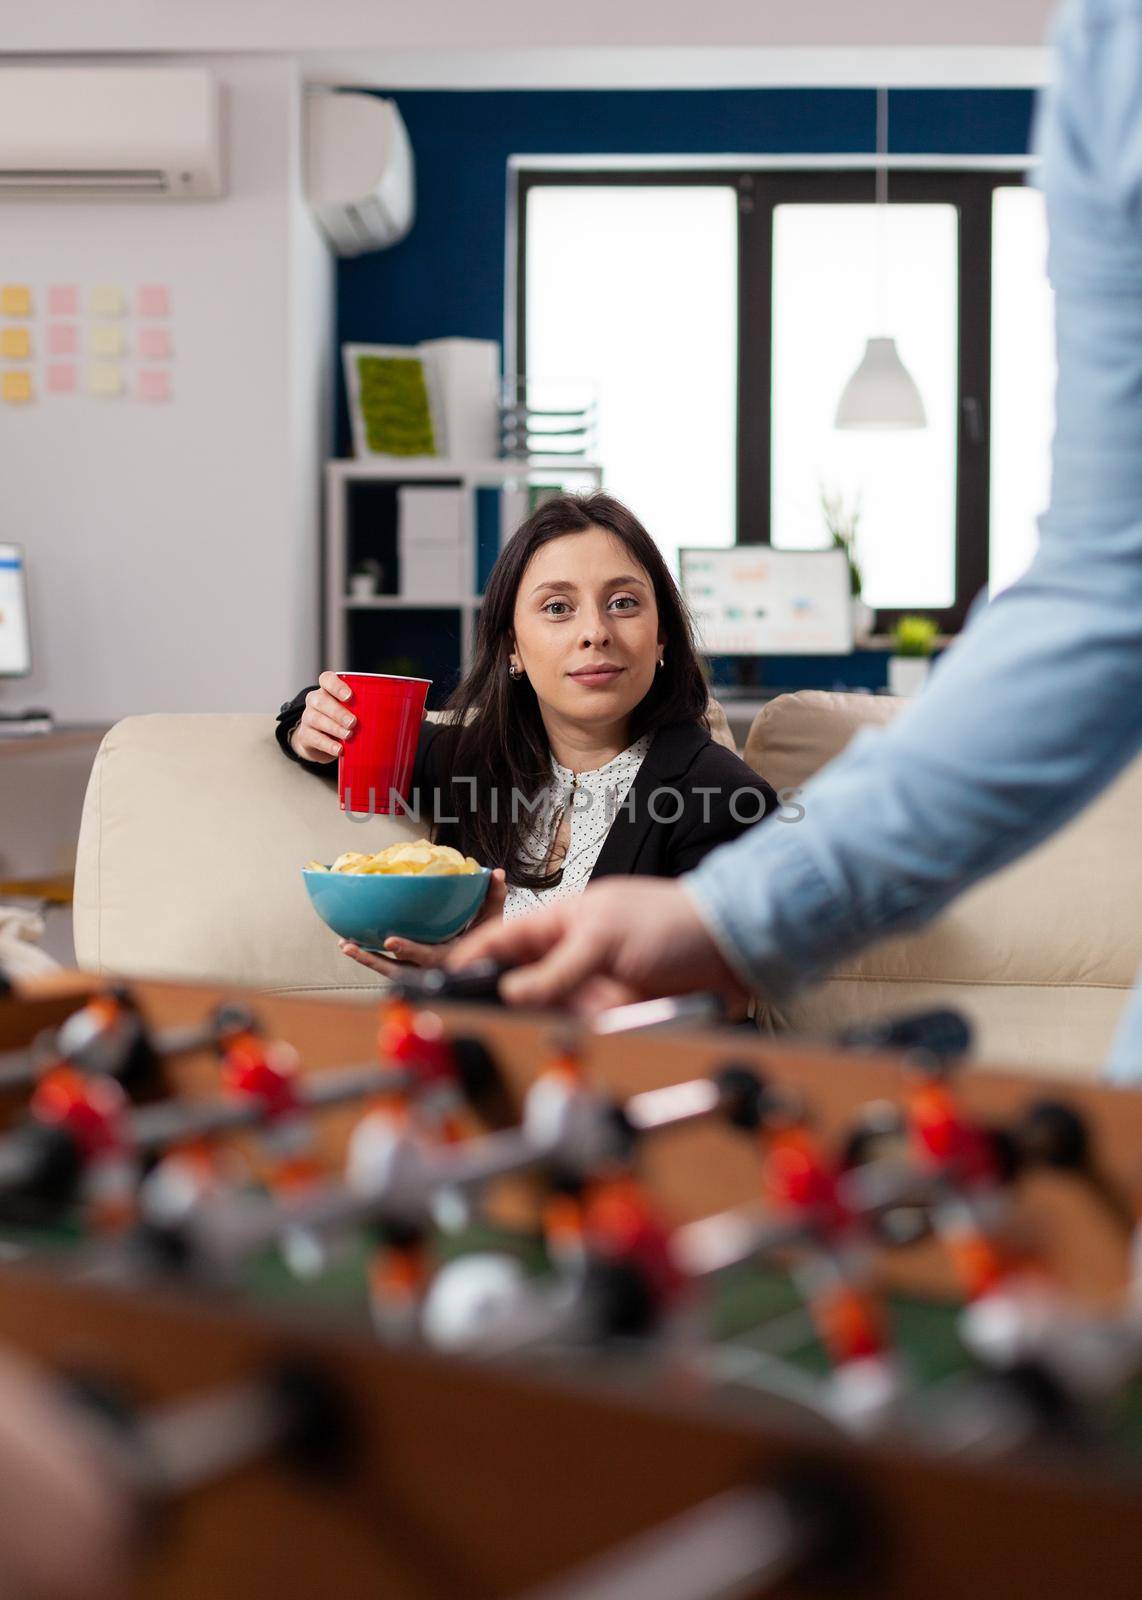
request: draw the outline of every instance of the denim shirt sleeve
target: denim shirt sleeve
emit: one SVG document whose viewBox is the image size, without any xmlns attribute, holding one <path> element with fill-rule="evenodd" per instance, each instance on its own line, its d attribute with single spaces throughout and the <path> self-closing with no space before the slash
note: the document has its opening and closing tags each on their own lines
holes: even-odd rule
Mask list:
<svg viewBox="0 0 1142 1600">
<path fill-rule="evenodd" d="M 1056 297 L 1059 384 L 1050 509 L 1041 520 L 1041 549 L 1023 580 L 974 613 L 960 641 L 941 659 L 924 694 L 886 730 L 865 732 L 802 793 L 803 820 L 775 822 L 712 855 L 683 882 L 730 964 L 753 987 L 779 993 L 815 976 L 880 935 L 920 925 L 976 880 L 1030 849 L 1077 812 L 1124 767 L 1142 744 L 1142 0 L 1086 0 L 1065 10 L 1058 23 L 1059 80 L 1040 105 L 1036 130 L 1051 231 L 1050 270 Z"/>
</svg>

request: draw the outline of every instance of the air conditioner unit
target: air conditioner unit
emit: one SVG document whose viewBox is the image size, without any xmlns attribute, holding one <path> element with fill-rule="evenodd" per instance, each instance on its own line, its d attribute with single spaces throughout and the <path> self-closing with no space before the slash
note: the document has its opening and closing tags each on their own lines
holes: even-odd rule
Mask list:
<svg viewBox="0 0 1142 1600">
<path fill-rule="evenodd" d="M 406 128 L 393 101 L 362 93 L 311 92 L 306 101 L 306 185 L 308 199 L 318 221 L 338 255 L 351 256 L 392 246 L 408 233 L 415 216 L 415 186 L 413 157 Z"/>
<path fill-rule="evenodd" d="M 214 198 L 224 194 L 218 87 L 209 71 L 197 68 L 9 67 L 0 71 L 0 198 Z"/>
</svg>

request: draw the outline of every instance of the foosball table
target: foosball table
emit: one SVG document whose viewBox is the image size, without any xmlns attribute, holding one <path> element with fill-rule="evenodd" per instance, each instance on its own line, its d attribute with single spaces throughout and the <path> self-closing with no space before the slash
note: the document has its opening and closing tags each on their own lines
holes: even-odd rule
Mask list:
<svg viewBox="0 0 1142 1600">
<path fill-rule="evenodd" d="M 402 1600 L 711 1600 L 773 1593 L 943 1597 L 1136 1591 L 1134 1517 L 1142 1515 L 1142 1253 L 1135 1218 L 1142 1174 L 1142 1094 L 962 1069 L 934 1035 L 896 1054 L 775 1043 L 738 1028 L 651 1027 L 645 1013 L 587 1028 L 558 1017 L 398 993 L 375 1008 L 150 981 L 118 986 L 65 974 L 0 996 L 0 1347 L 22 1358 L 128 1513 L 125 1591 L 155 1597 L 242 1593 L 246 1600 L 323 1593 Z M 0 1526 L 0 1594 L 25 1592 L 6 1570 Z"/>
</svg>

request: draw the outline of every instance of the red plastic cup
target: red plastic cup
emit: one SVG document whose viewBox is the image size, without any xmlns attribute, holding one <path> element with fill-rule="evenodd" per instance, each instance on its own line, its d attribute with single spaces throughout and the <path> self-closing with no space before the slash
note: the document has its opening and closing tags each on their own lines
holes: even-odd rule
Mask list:
<svg viewBox="0 0 1142 1600">
<path fill-rule="evenodd" d="M 388 814 L 405 810 L 400 801 L 410 795 L 415 756 L 430 680 L 363 673 L 338 673 L 352 692 L 347 703 L 358 720 L 343 744 L 337 775 L 340 809 L 357 814 Z"/>
</svg>

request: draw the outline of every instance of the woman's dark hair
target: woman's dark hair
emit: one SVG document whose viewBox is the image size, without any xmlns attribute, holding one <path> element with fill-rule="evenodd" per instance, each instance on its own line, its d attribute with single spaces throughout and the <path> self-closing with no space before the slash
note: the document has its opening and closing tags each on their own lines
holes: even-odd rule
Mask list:
<svg viewBox="0 0 1142 1600">
<path fill-rule="evenodd" d="M 617 538 L 652 581 L 661 631 L 667 641 L 663 666 L 631 717 L 631 741 L 669 724 L 704 721 L 708 704 L 707 687 L 695 649 L 690 615 L 657 545 L 634 515 L 614 497 L 598 491 L 582 495 L 564 494 L 548 499 L 522 524 L 506 544 L 491 573 L 479 616 L 473 665 L 448 702 L 448 710 L 457 725 L 452 760 L 454 814 L 459 820 L 460 847 L 484 864 L 505 866 L 508 882 L 540 888 L 559 882 L 560 873 L 538 874 L 521 845 L 531 812 L 510 802 L 512 790 L 531 803 L 551 781 L 551 755 L 535 692 L 526 678 L 511 680 L 507 670 L 516 599 L 525 571 L 538 549 L 555 538 L 599 528 Z M 498 789 L 495 805 L 490 803 L 490 790 Z"/>
</svg>

